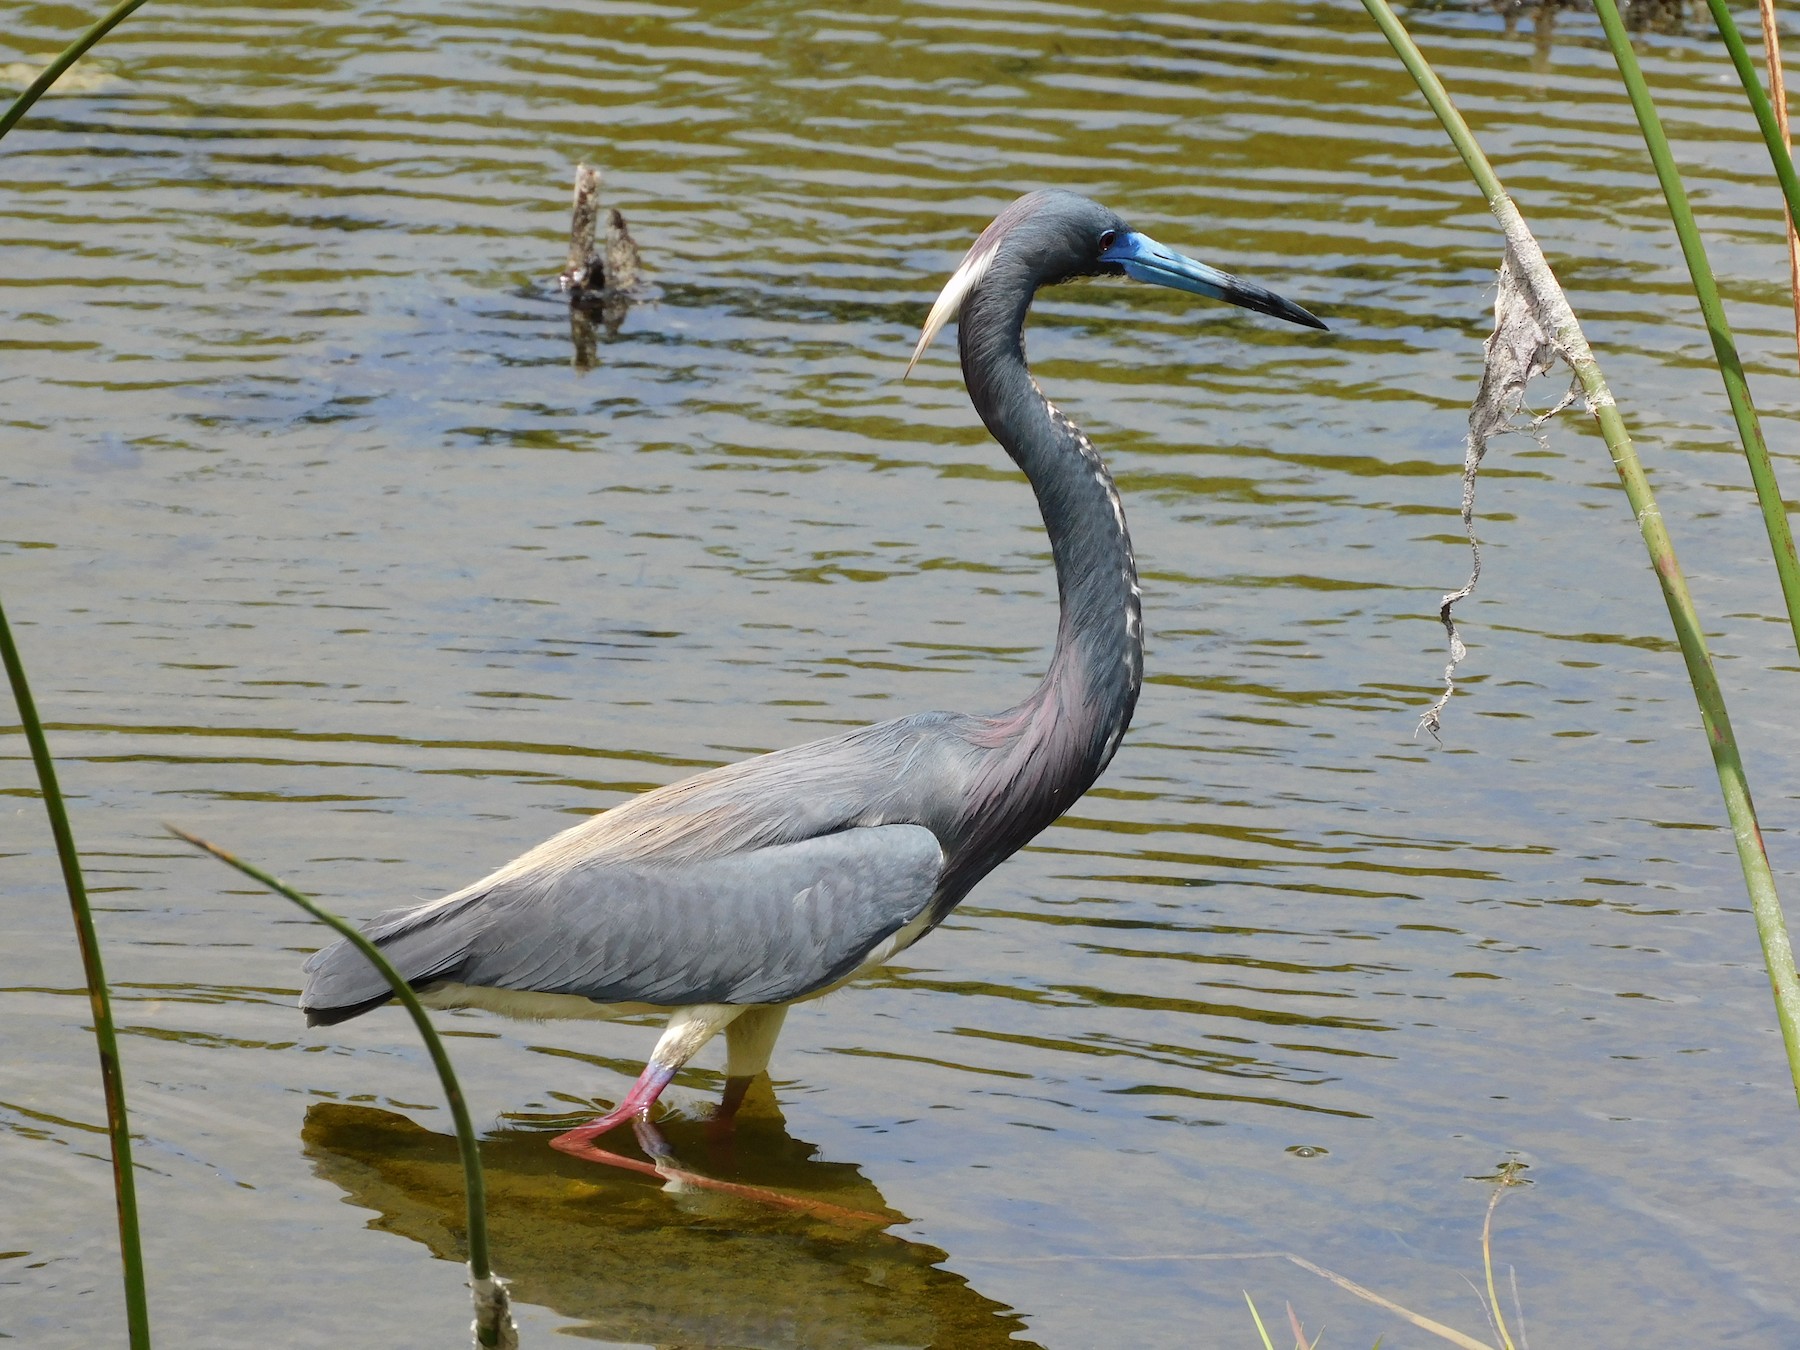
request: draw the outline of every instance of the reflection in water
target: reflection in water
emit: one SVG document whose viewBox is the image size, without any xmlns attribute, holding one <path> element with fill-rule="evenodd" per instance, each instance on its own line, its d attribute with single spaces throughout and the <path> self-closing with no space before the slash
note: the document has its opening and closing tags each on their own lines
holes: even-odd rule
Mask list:
<svg viewBox="0 0 1800 1350">
<path fill-rule="evenodd" d="M 631 306 L 631 297 L 624 293 L 607 291 L 592 299 L 571 301 L 569 305 L 570 335 L 573 368 L 578 371 L 591 371 L 598 363 L 598 344 L 603 339 L 610 342 L 616 339 Z"/>
<path fill-rule="evenodd" d="M 1593 5 L 1587 0 L 1487 0 L 1491 8 L 1501 16 L 1506 34 L 1517 35 L 1528 15 L 1533 47 L 1533 72 L 1542 75 L 1553 70 L 1553 56 L 1559 21 L 1566 13 L 1574 29 L 1574 42 L 1595 42 Z M 1631 0 L 1621 7 L 1624 24 L 1632 33 L 1678 35 L 1690 32 L 1689 0 Z"/>
<path fill-rule="evenodd" d="M 510 1128 L 483 1141 L 490 1224 L 497 1268 L 512 1281 L 515 1297 L 585 1322 L 595 1337 L 662 1345 L 827 1348 L 873 1346 L 1025 1347 L 1019 1315 L 974 1291 L 961 1276 L 939 1268 L 945 1252 L 883 1232 L 772 1210 L 710 1192 L 670 1193 L 653 1183 L 570 1159 L 545 1147 L 542 1130 Z M 378 1213 L 371 1226 L 417 1240 L 442 1259 L 462 1261 L 463 1175 L 455 1142 L 390 1111 L 320 1102 L 307 1111 L 301 1140 L 317 1174 L 342 1188 L 350 1202 Z M 703 1123 L 677 1121 L 668 1131 L 673 1145 L 719 1175 L 901 1219 L 853 1165 L 817 1161 L 814 1147 L 789 1137 L 769 1101 L 748 1103 L 739 1127 L 737 1161 L 708 1154 Z"/>
</svg>

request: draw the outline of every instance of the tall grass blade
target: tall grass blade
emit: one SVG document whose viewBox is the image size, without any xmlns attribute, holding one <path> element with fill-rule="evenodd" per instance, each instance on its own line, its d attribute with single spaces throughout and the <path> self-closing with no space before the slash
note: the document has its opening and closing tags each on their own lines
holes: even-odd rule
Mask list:
<svg viewBox="0 0 1800 1350">
<path fill-rule="evenodd" d="M 1787 146 L 1784 107 L 1779 113 L 1762 86 L 1739 30 L 1723 0 L 1708 0 L 1709 8 L 1742 84 L 1768 150 L 1787 203 L 1790 222 L 1800 219 L 1800 181 Z M 1778 47 L 1771 54 L 1771 87 L 1776 88 L 1780 85 Z M 1773 30 L 1771 26 L 1766 30 L 1772 40 Z"/>
<path fill-rule="evenodd" d="M 1256 1307 L 1248 1291 L 1244 1291 L 1244 1295 L 1262 1344 L 1265 1350 L 1274 1350 L 1273 1343 Z"/>
<path fill-rule="evenodd" d="M 476 1310 L 475 1342 L 488 1350 L 516 1350 L 518 1336 L 511 1318 L 505 1283 L 493 1274 L 490 1261 L 485 1206 L 485 1186 L 477 1140 L 459 1084 L 444 1045 L 409 984 L 377 948 L 352 925 L 278 879 L 209 842 L 171 825 L 165 825 L 171 834 L 208 853 L 289 900 L 354 944 L 375 966 L 414 1021 L 439 1076 L 454 1124 L 464 1169 L 467 1205 L 468 1261 Z"/>
<path fill-rule="evenodd" d="M 1800 649 L 1800 562 L 1760 424 L 1702 240 L 1664 129 L 1614 0 L 1595 0 L 1596 8 L 1638 120 L 1686 260 L 1748 464 L 1764 519 L 1798 653 Z M 1761 94 L 1752 71 L 1749 84 Z M 1787 164 L 1786 178 L 1793 178 L 1793 165 Z"/>
<path fill-rule="evenodd" d="M 110 11 L 67 46 L 12 103 L 0 118 L 0 137 L 4 137 L 49 88 L 82 56 L 123 20 L 143 4 L 146 0 L 121 0 Z"/>
<path fill-rule="evenodd" d="M 151 1342 L 131 1146 L 122 1075 L 106 977 L 77 852 L 49 750 L 24 668 L 4 613 L 0 607 L 0 658 L 4 663 L 35 766 L 72 911 L 89 994 L 107 1114 L 121 1250 L 129 1344 L 133 1350 L 149 1350 Z"/>
<path fill-rule="evenodd" d="M 1777 142 L 1769 142 L 1778 173 L 1783 163 L 1792 168 L 1792 149 L 1785 82 L 1774 0 L 1758 0 L 1769 85 L 1769 96 L 1774 106 Z M 1786 225 L 1789 258 L 1790 284 L 1794 310 L 1796 349 L 1800 353 L 1800 223 L 1797 219 L 1793 195 L 1788 193 L 1789 208 Z"/>
<path fill-rule="evenodd" d="M 1285 1307 L 1289 1319 L 1290 1327 L 1295 1339 L 1295 1350 L 1316 1350 L 1323 1337 L 1323 1330 L 1309 1342 L 1306 1337 L 1302 1323 L 1292 1304 L 1288 1302 Z"/>
<path fill-rule="evenodd" d="M 1792 948 L 1729 716 L 1693 602 L 1661 514 L 1623 420 L 1573 312 L 1531 232 L 1441 82 L 1386 0 L 1363 1 L 1445 128 L 1506 234 L 1508 248 L 1525 269 L 1525 278 L 1550 333 L 1574 371 L 1609 450 L 1661 586 L 1700 712 L 1755 917 L 1796 1096 L 1800 1100 L 1800 978 L 1796 977 Z"/>
</svg>

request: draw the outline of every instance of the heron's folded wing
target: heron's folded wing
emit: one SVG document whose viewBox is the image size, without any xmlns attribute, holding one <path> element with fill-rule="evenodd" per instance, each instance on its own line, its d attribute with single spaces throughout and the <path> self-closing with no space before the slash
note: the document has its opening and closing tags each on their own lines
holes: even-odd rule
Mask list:
<svg viewBox="0 0 1800 1350">
<path fill-rule="evenodd" d="M 574 994 L 600 1001 L 668 1004 L 784 1002 L 827 986 L 849 974 L 880 942 L 923 912 L 935 890 L 943 863 L 942 849 L 932 832 L 914 824 L 855 828 L 815 838 L 702 860 L 594 864 L 539 878 L 513 877 L 478 906 L 489 920 L 461 972 L 445 976 L 463 983 Z"/>
<path fill-rule="evenodd" d="M 362 935 L 375 944 L 394 968 L 414 986 L 427 984 L 463 967 L 481 930 L 478 922 L 481 893 L 468 890 L 431 903 L 387 910 L 361 926 Z M 344 938 L 314 953 L 304 964 L 307 979 L 298 1004 L 308 1015 L 309 1025 L 328 1025 L 357 1016 L 393 997 L 385 979 L 356 947 Z"/>
<path fill-rule="evenodd" d="M 898 824 L 854 828 L 820 837 L 699 860 L 607 862 L 515 874 L 487 891 L 463 895 L 416 911 L 412 925 L 400 913 L 380 917 L 377 941 L 390 954 L 418 958 L 397 962 L 409 979 L 577 995 L 601 1002 L 639 1002 L 663 1005 L 785 1002 L 831 985 L 851 973 L 876 946 L 926 910 L 944 864 L 938 839 L 921 825 Z M 374 973 L 357 953 L 326 951 L 309 964 L 308 1007 L 344 1005 L 381 996 Z"/>
</svg>

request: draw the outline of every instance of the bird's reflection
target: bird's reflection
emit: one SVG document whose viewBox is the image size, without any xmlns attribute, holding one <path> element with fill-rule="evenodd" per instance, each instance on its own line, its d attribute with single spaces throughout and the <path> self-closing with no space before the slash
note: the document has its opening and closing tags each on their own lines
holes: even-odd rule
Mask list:
<svg viewBox="0 0 1800 1350">
<path fill-rule="evenodd" d="M 655 1180 L 591 1165 L 545 1148 L 545 1128 L 511 1128 L 487 1137 L 482 1144 L 494 1265 L 513 1282 L 514 1297 L 584 1322 L 594 1337 L 659 1345 L 784 1347 L 817 1350 L 872 1346 L 1030 1347 L 1019 1315 L 973 1290 L 962 1277 L 938 1267 L 947 1254 L 866 1223 L 842 1223 L 711 1191 L 669 1193 Z M 306 1114 L 301 1141 L 318 1175 L 343 1189 L 348 1200 L 377 1214 L 371 1225 L 418 1240 L 441 1259 L 462 1261 L 463 1176 L 455 1142 L 383 1109 L 318 1102 Z M 790 1137 L 771 1106 L 744 1116 L 728 1153 L 710 1145 L 703 1121 L 667 1125 L 668 1142 L 687 1160 L 740 1185 L 764 1187 L 902 1221 L 854 1165 L 817 1160 L 815 1147 Z"/>
</svg>

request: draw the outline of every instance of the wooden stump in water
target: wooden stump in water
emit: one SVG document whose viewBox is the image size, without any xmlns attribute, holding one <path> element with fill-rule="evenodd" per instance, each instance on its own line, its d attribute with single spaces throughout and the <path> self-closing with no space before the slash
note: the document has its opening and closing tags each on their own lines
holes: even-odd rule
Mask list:
<svg viewBox="0 0 1800 1350">
<path fill-rule="evenodd" d="M 606 339 L 615 338 L 633 300 L 643 286 L 639 252 L 620 210 L 606 208 L 604 238 L 596 247 L 597 228 L 603 212 L 598 199 L 602 175 L 587 164 L 576 166 L 570 246 L 566 265 L 559 277 L 559 285 L 569 299 L 571 310 L 571 332 L 577 369 L 590 369 L 595 364 L 597 343 L 596 318 Z"/>
</svg>

